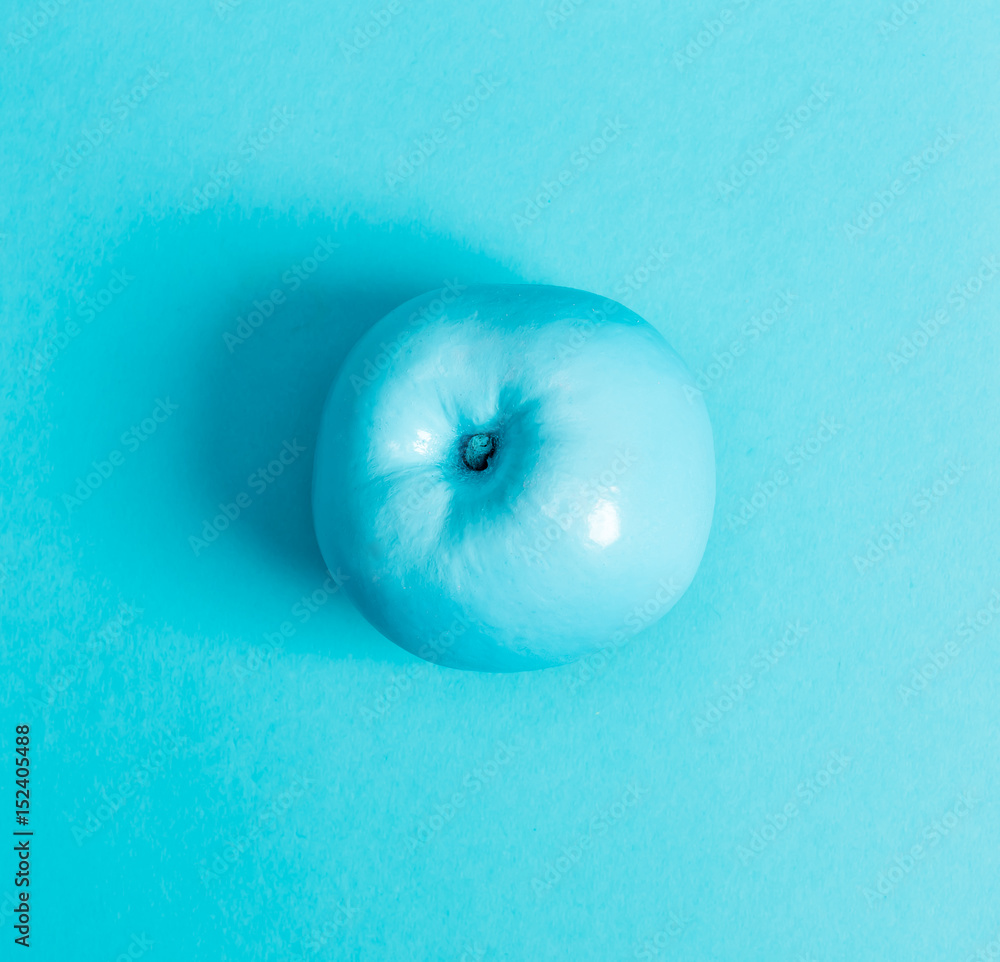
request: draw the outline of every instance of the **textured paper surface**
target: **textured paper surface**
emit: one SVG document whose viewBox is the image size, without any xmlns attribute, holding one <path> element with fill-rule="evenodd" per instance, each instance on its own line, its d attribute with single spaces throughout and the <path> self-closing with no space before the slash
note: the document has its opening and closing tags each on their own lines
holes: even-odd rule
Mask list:
<svg viewBox="0 0 1000 962">
<path fill-rule="evenodd" d="M 2 744 L 12 752 L 15 723 L 32 725 L 32 944 L 36 959 L 353 959 L 968 959 L 1000 937 L 997 736 L 998 480 L 1000 25 L 997 3 L 639 3 L 359 5 L 241 0 L 136 4 L 15 3 L 2 13 L 0 235 L 3 384 Z M 380 314 L 423 289 L 478 280 L 521 280 L 579 287 L 618 298 L 659 328 L 701 378 L 719 459 L 717 517 L 699 577 L 668 618 L 602 659 L 542 673 L 499 677 L 442 670 L 415 660 L 372 631 L 327 577 L 312 537 L 307 496 L 318 408 L 340 356 Z M 13 855 L 0 865 L 3 958 L 12 953 Z M 4 833 L 13 825 L 13 767 L 0 772 Z M 222 503 L 241 511 L 210 543 L 202 536 Z"/>
</svg>

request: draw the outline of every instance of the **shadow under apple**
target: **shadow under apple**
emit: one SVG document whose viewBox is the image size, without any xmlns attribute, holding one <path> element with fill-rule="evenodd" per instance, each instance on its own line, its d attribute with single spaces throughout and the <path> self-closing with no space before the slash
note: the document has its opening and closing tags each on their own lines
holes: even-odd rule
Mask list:
<svg viewBox="0 0 1000 962">
<path fill-rule="evenodd" d="M 368 628 L 341 592 L 334 593 L 313 534 L 310 494 L 314 442 L 324 397 L 344 356 L 363 332 L 394 306 L 451 278 L 463 283 L 517 281 L 510 271 L 452 241 L 424 236 L 418 229 L 376 227 L 357 221 L 331 223 L 322 218 L 209 212 L 193 217 L 142 223 L 90 276 L 79 296 L 67 297 L 66 310 L 79 331 L 42 369 L 51 424 L 47 494 L 68 526 L 77 549 L 79 570 L 139 609 L 144 623 L 259 642 L 286 626 L 285 647 L 347 656 L 357 654 L 360 639 L 373 657 L 394 659 L 399 650 Z"/>
</svg>

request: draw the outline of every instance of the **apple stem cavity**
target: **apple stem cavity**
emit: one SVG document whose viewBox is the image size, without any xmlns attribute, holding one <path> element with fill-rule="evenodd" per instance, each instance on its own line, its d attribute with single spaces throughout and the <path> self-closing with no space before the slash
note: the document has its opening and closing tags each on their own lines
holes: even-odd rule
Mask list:
<svg viewBox="0 0 1000 962">
<path fill-rule="evenodd" d="M 489 434 L 476 434 L 470 436 L 465 443 L 462 459 L 467 468 L 474 471 L 482 471 L 487 468 L 490 456 L 496 451 L 496 438 Z"/>
</svg>

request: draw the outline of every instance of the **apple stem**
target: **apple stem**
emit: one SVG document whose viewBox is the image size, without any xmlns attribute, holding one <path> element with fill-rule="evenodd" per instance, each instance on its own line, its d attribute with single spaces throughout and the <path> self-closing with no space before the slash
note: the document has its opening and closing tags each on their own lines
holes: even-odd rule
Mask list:
<svg viewBox="0 0 1000 962">
<path fill-rule="evenodd" d="M 463 455 L 463 460 L 467 467 L 474 471 L 483 471 L 488 465 L 488 459 L 494 453 L 496 445 L 495 438 L 488 434 L 477 434 L 470 437 L 466 445 Z"/>
</svg>

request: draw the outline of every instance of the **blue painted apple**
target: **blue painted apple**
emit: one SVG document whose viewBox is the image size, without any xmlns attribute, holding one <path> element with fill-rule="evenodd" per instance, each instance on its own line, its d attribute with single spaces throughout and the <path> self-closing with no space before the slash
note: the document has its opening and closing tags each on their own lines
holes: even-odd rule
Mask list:
<svg viewBox="0 0 1000 962">
<path fill-rule="evenodd" d="M 346 589 L 366 618 L 386 637 L 418 656 L 445 666 L 496 672 L 534 669 L 568 663 L 627 634 L 630 618 L 642 625 L 665 613 L 692 581 L 706 546 L 715 499 L 715 465 L 710 422 L 700 393 L 683 361 L 653 327 L 619 303 L 579 290 L 537 285 L 450 286 L 410 300 L 376 323 L 349 353 L 329 393 L 319 430 L 313 484 L 313 511 L 319 545 L 329 569 L 347 572 Z"/>
</svg>

